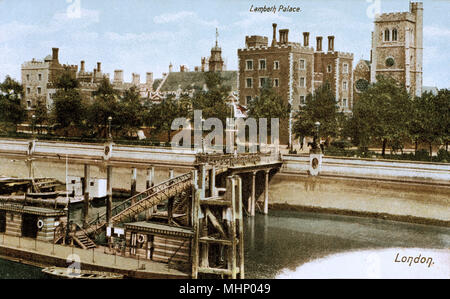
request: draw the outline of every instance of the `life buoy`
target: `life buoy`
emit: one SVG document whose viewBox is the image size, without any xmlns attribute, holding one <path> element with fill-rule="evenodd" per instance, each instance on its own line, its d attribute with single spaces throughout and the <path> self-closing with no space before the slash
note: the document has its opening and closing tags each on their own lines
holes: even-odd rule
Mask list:
<svg viewBox="0 0 450 299">
<path fill-rule="evenodd" d="M 145 236 L 143 234 L 139 234 L 137 240 L 139 243 L 143 243 L 145 239 Z"/>
<path fill-rule="evenodd" d="M 37 226 L 40 230 L 44 225 L 44 224 L 43 220 L 39 219 L 37 222 Z"/>
</svg>

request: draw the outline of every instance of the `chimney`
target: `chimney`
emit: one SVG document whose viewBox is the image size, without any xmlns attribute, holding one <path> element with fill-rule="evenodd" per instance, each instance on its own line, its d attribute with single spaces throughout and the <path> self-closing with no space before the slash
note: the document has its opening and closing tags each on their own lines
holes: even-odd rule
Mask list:
<svg viewBox="0 0 450 299">
<path fill-rule="evenodd" d="M 303 32 L 303 43 L 305 47 L 309 47 L 309 32 Z"/>
<path fill-rule="evenodd" d="M 59 54 L 59 48 L 52 48 L 52 59 L 55 61 L 59 61 L 58 52 Z"/>
<path fill-rule="evenodd" d="M 85 71 L 85 62 L 83 59 L 80 63 L 80 73 L 84 73 Z"/>
<path fill-rule="evenodd" d="M 205 72 L 206 68 L 206 59 L 207 58 L 203 57 L 201 59 L 201 72 Z"/>
<path fill-rule="evenodd" d="M 172 71 L 173 66 L 171 62 L 169 65 L 169 73 L 173 72 Z"/>
<path fill-rule="evenodd" d="M 151 72 L 147 72 L 146 75 L 146 85 L 152 85 L 153 83 L 153 73 Z"/>
<path fill-rule="evenodd" d="M 140 75 L 138 74 L 132 73 L 132 84 L 135 85 L 139 85 L 140 83 Z"/>
<path fill-rule="evenodd" d="M 330 52 L 334 52 L 334 36 L 328 36 L 328 51 Z"/>
<path fill-rule="evenodd" d="M 322 36 L 318 36 L 316 37 L 317 43 L 316 50 L 317 52 L 321 52 L 322 50 Z"/>
<path fill-rule="evenodd" d="M 114 70 L 114 83 L 123 83 L 123 70 Z"/>
<path fill-rule="evenodd" d="M 273 35 L 272 46 L 275 46 L 277 44 L 276 33 L 277 24 L 275 23 L 272 24 L 273 28 Z"/>
<path fill-rule="evenodd" d="M 100 73 L 101 73 L 101 62 L 97 62 L 97 72 Z"/>
<path fill-rule="evenodd" d="M 289 29 L 282 29 L 280 30 L 279 31 L 280 39 L 280 43 L 283 44 L 287 44 L 288 42 L 288 37 Z"/>
</svg>

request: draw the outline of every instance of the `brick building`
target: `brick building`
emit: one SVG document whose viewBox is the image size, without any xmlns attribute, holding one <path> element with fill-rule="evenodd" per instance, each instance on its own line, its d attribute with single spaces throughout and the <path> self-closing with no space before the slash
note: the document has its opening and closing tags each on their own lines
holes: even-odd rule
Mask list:
<svg viewBox="0 0 450 299">
<path fill-rule="evenodd" d="M 326 82 L 328 82 L 336 96 L 337 104 L 342 111 L 350 112 L 353 101 L 353 92 L 351 87 L 353 83 L 352 73 L 353 65 L 353 54 L 334 51 L 334 36 L 328 36 L 328 51 L 324 52 L 322 46 L 322 37 L 317 37 L 316 50 L 309 45 L 309 32 L 303 32 L 303 43 L 289 41 L 289 29 L 279 29 L 279 39 L 277 39 L 277 25 L 273 23 L 273 35 L 270 47 L 266 36 L 246 36 L 246 47 L 238 50 L 238 57 L 239 77 L 238 81 L 240 104 L 245 106 L 253 98 L 259 95 L 260 89 L 266 82 L 270 82 L 278 94 L 282 96 L 285 101 L 291 105 L 291 111 L 289 119 L 280 123 L 280 144 L 291 145 L 293 141 L 292 127 L 294 114 L 305 101 L 307 95 Z"/>
</svg>

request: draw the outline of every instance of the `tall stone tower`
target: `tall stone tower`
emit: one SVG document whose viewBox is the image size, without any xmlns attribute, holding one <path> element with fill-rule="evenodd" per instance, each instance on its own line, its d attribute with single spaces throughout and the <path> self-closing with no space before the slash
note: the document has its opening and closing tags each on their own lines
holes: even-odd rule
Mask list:
<svg viewBox="0 0 450 299">
<path fill-rule="evenodd" d="M 410 94 L 418 96 L 422 95 L 423 39 L 423 3 L 419 2 L 411 2 L 409 12 L 391 13 L 382 14 L 376 18 L 374 31 L 372 33 L 372 49 L 371 54 L 372 56 L 370 82 L 376 82 L 376 76 L 381 75 L 394 78 L 398 82 L 406 87 Z"/>
<path fill-rule="evenodd" d="M 218 45 L 218 32 L 216 28 L 216 40 L 215 45 L 211 50 L 211 55 L 209 59 L 209 71 L 214 72 L 221 71 L 223 70 L 224 62 L 221 55 L 222 52 L 220 47 Z"/>
</svg>

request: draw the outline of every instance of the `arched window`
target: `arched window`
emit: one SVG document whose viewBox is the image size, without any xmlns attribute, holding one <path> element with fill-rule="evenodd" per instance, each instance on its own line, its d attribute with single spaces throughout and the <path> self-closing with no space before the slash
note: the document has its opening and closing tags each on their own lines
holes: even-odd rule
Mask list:
<svg viewBox="0 0 450 299">
<path fill-rule="evenodd" d="M 386 29 L 384 33 L 384 39 L 385 41 L 389 41 L 390 39 L 390 33 L 389 29 Z"/>
<path fill-rule="evenodd" d="M 397 37 L 398 33 L 397 35 L 397 29 L 393 29 L 392 32 L 392 41 L 397 41 Z"/>
</svg>

